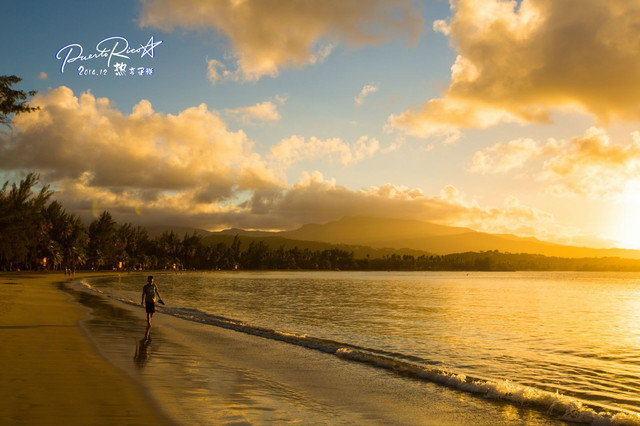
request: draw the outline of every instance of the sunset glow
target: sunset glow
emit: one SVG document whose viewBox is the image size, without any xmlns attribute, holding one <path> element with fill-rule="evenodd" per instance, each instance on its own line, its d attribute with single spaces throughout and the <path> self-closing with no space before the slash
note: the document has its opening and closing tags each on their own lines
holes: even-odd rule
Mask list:
<svg viewBox="0 0 640 426">
<path fill-rule="evenodd" d="M 612 227 L 613 231 L 611 237 L 618 242 L 619 246 L 636 249 L 640 249 L 640 181 L 631 181 L 627 184 L 627 188 L 620 198 L 618 204 L 620 208 L 620 214 L 618 220 L 612 221 Z"/>
<path fill-rule="evenodd" d="M 640 0 L 5 0 L 0 12 L 0 280 L 0 424 L 248 424 L 461 425 L 640 424 Z"/>
<path fill-rule="evenodd" d="M 633 2 L 522 0 L 397 1 L 254 2 L 149 0 L 134 4 L 65 3 L 29 2 L 9 5 L 2 31 L 5 39 L 0 74 L 21 76 L 20 89 L 39 91 L 32 101 L 41 110 L 14 117 L 12 130 L 0 132 L 0 176 L 7 181 L 35 171 L 56 188 L 56 199 L 88 221 L 107 209 L 120 222 L 161 225 L 174 224 L 212 230 L 231 228 L 284 230 L 356 215 L 418 220 L 494 233 L 511 234 L 565 244 L 640 248 L 636 182 L 640 165 L 639 61 L 635 44 L 638 14 Z M 34 37 L 16 37 L 19 23 L 28 19 Z"/>
</svg>

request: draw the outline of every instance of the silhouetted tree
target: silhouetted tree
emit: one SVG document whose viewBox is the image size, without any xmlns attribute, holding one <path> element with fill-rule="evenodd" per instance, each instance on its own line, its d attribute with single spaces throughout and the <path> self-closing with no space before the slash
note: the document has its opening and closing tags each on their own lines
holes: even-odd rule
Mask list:
<svg viewBox="0 0 640 426">
<path fill-rule="evenodd" d="M 47 202 L 53 193 L 46 184 L 38 193 L 31 192 L 39 180 L 39 175 L 35 173 L 29 173 L 17 186 L 14 182 L 8 191 L 9 181 L 5 182 L 0 192 L 0 261 L 6 269 L 13 270 L 17 264 L 26 269 L 33 269 L 42 259 L 42 254 L 40 250 L 46 238 L 46 229 L 42 214 Z"/>
<path fill-rule="evenodd" d="M 129 266 L 137 268 L 148 268 L 151 266 L 149 257 L 152 251 L 152 244 L 146 229 L 140 226 L 136 226 L 132 231 L 131 238 L 128 242 L 127 250 L 130 262 Z"/>
<path fill-rule="evenodd" d="M 57 269 L 61 267 L 68 268 L 74 270 L 78 267 L 85 264 L 87 259 L 88 239 L 87 231 L 85 227 L 77 216 L 66 211 L 59 202 L 53 201 L 49 206 L 44 209 L 43 214 L 47 235 L 45 247 L 45 255 L 53 261 L 52 269 Z"/>
<path fill-rule="evenodd" d="M 194 232 L 192 235 L 185 234 L 181 244 L 180 253 L 180 258 L 185 268 L 190 269 L 196 268 L 198 265 L 199 251 L 202 251 L 201 237 Z"/>
<path fill-rule="evenodd" d="M 270 254 L 269 248 L 264 241 L 252 241 L 249 246 L 247 250 L 242 254 L 241 258 L 241 262 L 244 269 L 252 269 L 256 270 L 265 269 L 267 266 L 267 260 Z"/>
<path fill-rule="evenodd" d="M 109 212 L 104 211 L 99 218 L 93 221 L 89 227 L 89 261 L 98 269 L 102 269 L 106 267 L 110 269 L 114 266 L 116 250 L 116 223 Z"/>
<path fill-rule="evenodd" d="M 162 263 L 161 267 L 171 269 L 180 267 L 183 265 L 179 256 L 181 248 L 181 241 L 177 234 L 172 231 L 168 232 L 165 231 L 158 239 L 156 243 L 159 261 Z"/>
<path fill-rule="evenodd" d="M 35 96 L 36 91 L 30 91 L 26 93 L 20 90 L 13 90 L 11 87 L 15 84 L 19 83 L 22 79 L 14 75 L 10 76 L 0 76 L 0 124 L 10 126 L 11 122 L 11 114 L 29 113 L 40 108 L 38 107 L 32 107 L 26 101 L 28 96 Z"/>
</svg>

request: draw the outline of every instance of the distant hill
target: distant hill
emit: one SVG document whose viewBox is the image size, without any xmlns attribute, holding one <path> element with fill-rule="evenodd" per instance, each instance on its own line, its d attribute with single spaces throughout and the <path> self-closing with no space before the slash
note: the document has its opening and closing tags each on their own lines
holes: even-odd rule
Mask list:
<svg viewBox="0 0 640 426">
<path fill-rule="evenodd" d="M 183 226 L 154 226 L 144 226 L 148 233 L 151 238 L 155 238 L 161 236 L 165 232 L 173 232 L 181 237 L 187 234 L 191 235 L 195 233 L 204 237 L 211 234 L 211 232 L 206 230 L 195 228 Z"/>
<path fill-rule="evenodd" d="M 561 245 L 543 241 L 530 237 L 525 238 L 507 234 L 491 234 L 474 231 L 468 228 L 444 226 L 422 221 L 354 216 L 322 224 L 307 224 L 295 230 L 278 232 L 260 231 L 247 231 L 235 228 L 217 232 L 212 232 L 184 227 L 154 227 L 155 234 L 147 227 L 151 236 L 158 235 L 167 230 L 172 229 L 180 235 L 195 232 L 205 237 L 206 244 L 231 243 L 235 235 L 239 236 L 244 247 L 254 241 L 264 241 L 270 249 L 276 249 L 281 246 L 287 249 L 297 247 L 301 249 L 322 250 L 338 248 L 354 252 L 355 257 L 380 257 L 386 254 L 407 254 L 418 256 L 425 254 L 435 254 L 442 255 L 454 253 L 489 251 L 497 250 L 506 253 L 523 253 L 572 258 L 595 257 L 616 257 L 634 259 L 640 259 L 640 250 L 620 249 L 599 249 Z"/>
<path fill-rule="evenodd" d="M 233 236 L 238 235 L 256 237 L 265 237 L 274 236 L 278 232 L 266 231 L 250 231 L 237 228 L 232 228 L 219 231 L 214 233 L 216 234 L 225 235 L 229 235 Z"/>
<path fill-rule="evenodd" d="M 397 242 L 405 240 L 414 240 L 427 237 L 442 236 L 447 236 L 473 232 L 471 229 L 445 226 L 414 220 L 402 220 L 366 217 L 344 217 L 342 219 L 324 224 L 313 224 L 303 225 L 300 229 L 279 233 L 287 238 L 350 244 L 362 244 L 376 246 L 387 246 L 392 247 L 388 242 Z M 393 247 L 400 248 L 395 243 Z"/>
<path fill-rule="evenodd" d="M 640 251 L 625 249 L 599 249 L 568 246 L 541 241 L 531 237 L 523 238 L 512 235 L 500 235 L 477 232 L 467 228 L 443 226 L 421 221 L 363 217 L 347 217 L 325 224 L 305 225 L 296 230 L 283 232 L 279 234 L 293 239 L 303 239 L 336 243 L 367 245 L 376 248 L 409 249 L 420 250 L 436 254 L 446 254 L 473 251 L 484 251 L 497 250 L 503 252 L 538 254 L 571 258 L 588 257 L 616 257 L 640 259 Z"/>
</svg>

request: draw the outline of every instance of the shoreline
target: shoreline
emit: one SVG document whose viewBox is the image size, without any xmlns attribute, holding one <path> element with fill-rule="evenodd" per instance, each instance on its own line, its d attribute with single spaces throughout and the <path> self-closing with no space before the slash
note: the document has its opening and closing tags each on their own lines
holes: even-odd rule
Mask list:
<svg viewBox="0 0 640 426">
<path fill-rule="evenodd" d="M 0 393 L 0 424 L 172 424 L 168 417 L 157 408 L 157 404 L 147 393 L 146 389 L 103 357 L 83 327 L 83 322 L 89 319 L 90 314 L 87 308 L 73 301 L 69 295 L 58 289 L 56 284 L 86 277 L 110 275 L 109 273 L 78 273 L 74 278 L 59 273 L 43 273 L 13 272 L 0 274 L 0 338 L 3 343 L 0 347 L 0 367 L 3 377 Z"/>
<path fill-rule="evenodd" d="M 83 286 L 66 286 L 65 291 L 93 312 L 92 318 L 85 323 L 88 332 L 105 358 L 145 386 L 149 393 L 177 424 L 280 424 L 284 423 L 309 424 L 479 424 L 563 424 L 537 411 L 499 401 L 490 401 L 428 381 L 415 380 L 381 369 L 296 345 L 203 323 L 190 321 L 160 312 L 154 319 L 150 335 L 145 335 L 144 309 Z"/>
<path fill-rule="evenodd" d="M 462 424 L 563 424 L 536 411 L 502 402 L 491 402 L 432 383 L 421 382 L 297 346 L 204 324 L 195 323 L 160 313 L 154 319 L 151 336 L 145 334 L 144 309 L 73 287 L 84 278 L 111 277 L 116 281 L 122 273 L 112 272 L 80 273 L 73 277 L 52 273 L 0 273 L 0 336 L 5 344 L 0 351 L 0 368 L 8 372 L 0 391 L 0 424 L 282 424 Z"/>
</svg>

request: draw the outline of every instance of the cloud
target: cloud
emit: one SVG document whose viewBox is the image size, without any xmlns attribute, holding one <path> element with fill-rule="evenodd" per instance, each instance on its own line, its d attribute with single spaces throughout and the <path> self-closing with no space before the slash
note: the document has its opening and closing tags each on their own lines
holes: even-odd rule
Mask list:
<svg viewBox="0 0 640 426">
<path fill-rule="evenodd" d="M 545 162 L 540 179 L 549 183 L 552 192 L 561 195 L 579 195 L 597 199 L 612 199 L 623 193 L 630 182 L 638 182 L 640 174 L 640 132 L 633 132 L 631 143 L 624 145 L 610 143 L 609 137 L 603 129 L 597 128 L 589 128 L 582 137 L 576 137 L 564 145 L 563 149 Z"/>
<path fill-rule="evenodd" d="M 361 106 L 364 102 L 364 98 L 371 93 L 373 93 L 377 92 L 379 88 L 377 85 L 371 84 L 366 84 L 362 89 L 358 96 L 354 97 L 354 100 L 357 106 Z"/>
<path fill-rule="evenodd" d="M 487 128 L 501 123 L 517 121 L 516 117 L 502 110 L 482 105 L 478 102 L 452 99 L 432 99 L 420 107 L 410 109 L 396 115 L 391 114 L 384 129 L 388 132 L 398 131 L 408 135 L 425 138 L 436 137 L 444 140 L 445 144 L 457 141 L 461 136 L 460 127 Z"/>
<path fill-rule="evenodd" d="M 354 191 L 337 184 L 333 179 L 325 180 L 322 174 L 317 172 L 303 174 L 302 178 L 287 191 L 278 206 L 278 214 L 289 219 L 294 223 L 320 223 L 350 215 L 361 215 L 370 216 L 374 211 L 376 216 L 380 216 L 400 218 L 421 218 L 425 220 L 445 217 L 457 207 L 438 199 L 426 197 L 419 189 L 412 189 L 391 184 Z"/>
<path fill-rule="evenodd" d="M 49 79 L 48 78 L 48 76 L 46 72 L 43 71 L 39 73 L 38 79 L 43 80 Z"/>
<path fill-rule="evenodd" d="M 271 147 L 268 157 L 276 169 L 289 167 L 291 164 L 305 160 L 321 158 L 328 158 L 339 162 L 344 165 L 354 164 L 366 158 L 373 156 L 380 149 L 378 139 L 363 136 L 351 145 L 343 141 L 339 138 L 332 138 L 324 140 L 312 137 L 307 140 L 305 138 L 297 136 L 291 136 L 290 138 L 284 139 L 277 144 Z"/>
<path fill-rule="evenodd" d="M 465 226 L 478 231 L 496 234 L 512 234 L 524 237 L 534 237 L 544 241 L 548 241 L 563 244 L 576 244 L 590 238 L 591 243 L 603 244 L 602 240 L 597 241 L 576 228 L 569 227 L 558 223 L 554 215 L 544 210 L 522 204 L 518 198 L 513 196 L 507 196 L 502 206 L 486 206 L 482 207 L 476 203 L 468 204 L 468 208 L 457 220 L 458 226 Z"/>
<path fill-rule="evenodd" d="M 131 114 L 126 115 L 113 108 L 108 98 L 95 98 L 89 91 L 77 96 L 68 87 L 60 87 L 44 95 L 37 95 L 31 102 L 42 109 L 14 118 L 15 133 L 11 136 L 2 135 L 0 141 L 0 166 L 4 169 L 40 169 L 51 179 L 84 179 L 86 185 L 115 192 L 142 190 L 207 193 L 209 198 L 200 202 L 216 202 L 227 198 L 238 189 L 253 190 L 282 184 L 268 168 L 259 155 L 253 152 L 252 143 L 242 131 L 230 132 L 217 113 L 208 110 L 205 104 L 189 108 L 175 115 L 155 113 L 150 102 L 143 100 L 134 106 Z"/>
<path fill-rule="evenodd" d="M 475 153 L 469 171 L 474 173 L 489 174 L 503 173 L 523 167 L 526 163 L 534 159 L 550 154 L 557 148 L 557 144 L 555 140 L 551 140 L 544 146 L 533 140 L 528 138 L 519 138 L 506 143 L 499 143 Z"/>
<path fill-rule="evenodd" d="M 469 171 L 480 173 L 503 173 L 522 168 L 536 160 L 545 160 L 536 175 L 536 179 L 545 184 L 550 192 L 560 196 L 577 195 L 597 199 L 611 199 L 623 194 L 630 183 L 640 181 L 640 132 L 632 132 L 630 144 L 612 144 L 608 135 L 604 129 L 591 126 L 582 136 L 560 141 L 549 139 L 545 144 L 528 139 L 516 139 L 505 144 L 499 143 L 477 152 L 473 158 Z"/>
<path fill-rule="evenodd" d="M 282 67 L 299 67 L 323 61 L 338 42 L 353 46 L 375 45 L 390 40 L 402 39 L 415 42 L 424 29 L 421 13 L 413 1 L 405 0 L 390 2 L 383 0 L 334 0 L 289 2 L 280 0 L 244 1 L 232 0 L 142 0 L 139 22 L 142 27 L 150 26 L 170 31 L 178 27 L 190 30 L 211 28 L 228 39 L 236 62 L 236 70 L 229 71 L 220 61 L 208 62 L 209 79 L 215 83 L 222 78 L 234 80 L 256 80 L 264 76 L 276 76 Z"/>
<path fill-rule="evenodd" d="M 571 0 L 567 1 L 539 0 L 508 1 L 502 0 L 450 0 L 453 15 L 448 22 L 435 21 L 434 29 L 450 37 L 458 56 L 451 70 L 451 83 L 441 98 L 428 101 L 423 105 L 390 117 L 389 124 L 395 130 L 422 137 L 449 135 L 459 128 L 484 128 L 506 122 L 547 123 L 554 110 L 570 110 L 592 115 L 605 124 L 614 120 L 637 120 L 640 116 L 637 100 L 640 96 L 640 57 L 636 54 L 640 36 L 637 29 L 640 24 L 640 6 L 637 1 Z"/>
<path fill-rule="evenodd" d="M 277 109 L 277 105 L 270 101 L 266 101 L 252 106 L 225 110 L 226 113 L 235 117 L 245 124 L 252 124 L 256 121 L 278 121 L 281 117 Z"/>
<path fill-rule="evenodd" d="M 0 170 L 11 171 L 40 170 L 45 182 L 53 184 L 57 198 L 69 209 L 90 222 L 100 210 L 109 210 L 118 221 L 146 224 L 176 224 L 213 229 L 236 227 L 259 229 L 291 229 L 306 223 L 320 223 L 350 215 L 368 215 L 433 221 L 444 224 L 473 226 L 481 230 L 524 233 L 542 237 L 562 235 L 563 229 L 550 214 L 522 205 L 512 199 L 504 207 L 481 206 L 450 185 L 435 196 L 426 195 L 418 188 L 409 188 L 391 183 L 355 190 L 339 185 L 332 179 L 326 180 L 319 172 L 305 173 L 298 182 L 290 186 L 279 177 L 281 169 L 297 161 L 326 157 L 347 166 L 375 154 L 380 150 L 377 139 L 363 137 L 350 144 L 337 138 L 327 139 L 290 137 L 275 145 L 265 158 L 254 152 L 252 143 L 242 131 L 231 132 L 219 115 L 204 104 L 183 110 L 174 115 L 155 112 L 150 102 L 142 100 L 127 115 L 115 109 L 109 100 L 86 92 L 76 96 L 69 88 L 60 87 L 32 99 L 42 109 L 14 118 L 14 130 L 0 135 Z M 548 165 L 556 174 L 563 170 L 561 162 Z"/>
<path fill-rule="evenodd" d="M 390 183 L 380 186 L 354 191 L 339 185 L 333 180 L 326 180 L 318 171 L 310 174 L 305 173 L 298 183 L 289 188 L 275 207 L 276 215 L 287 218 L 291 224 L 322 223 L 349 215 L 373 216 L 429 221 L 446 225 L 469 227 L 479 231 L 495 233 L 508 233 L 523 236 L 533 236 L 544 240 L 568 243 L 583 237 L 580 231 L 561 225 L 551 213 L 532 207 L 521 204 L 517 198 L 510 196 L 506 198 L 503 206 L 482 206 L 475 200 L 469 198 L 451 185 L 444 187 L 437 196 L 426 196 L 420 189 L 394 185 Z"/>
<path fill-rule="evenodd" d="M 207 58 L 207 77 L 212 84 L 215 84 L 225 78 L 231 78 L 231 73 L 225 69 L 226 67 L 223 63 L 217 60 Z"/>
<path fill-rule="evenodd" d="M 287 96 L 283 96 L 277 95 L 274 97 L 277 102 L 281 104 L 285 104 L 287 102 L 288 98 Z"/>
<path fill-rule="evenodd" d="M 438 32 L 448 36 L 450 35 L 450 27 L 448 23 L 444 20 L 435 20 L 433 24 L 433 31 Z"/>
<path fill-rule="evenodd" d="M 186 191 L 175 194 L 164 193 L 146 200 L 135 190 L 114 191 L 93 186 L 88 173 L 77 179 L 65 178 L 59 181 L 56 196 L 65 206 L 79 213 L 87 220 L 91 220 L 104 209 L 108 209 L 118 221 L 149 224 L 180 224 L 207 229 L 221 229 L 231 227 L 240 227 L 256 229 L 293 229 L 307 223 L 322 223 L 348 216 L 358 215 L 429 221 L 446 225 L 470 227 L 479 231 L 498 233 L 509 233 L 566 243 L 570 243 L 582 235 L 577 231 L 559 224 L 552 214 L 520 203 L 515 197 L 507 197 L 503 206 L 481 206 L 475 199 L 470 199 L 453 186 L 446 186 L 436 195 L 430 197 L 417 188 L 409 188 L 388 183 L 381 186 L 353 190 L 337 184 L 334 179 L 326 179 L 318 171 L 310 173 L 304 173 L 298 182 L 287 188 L 266 188 L 253 191 L 250 197 L 240 202 L 193 204 L 193 191 Z"/>
</svg>

